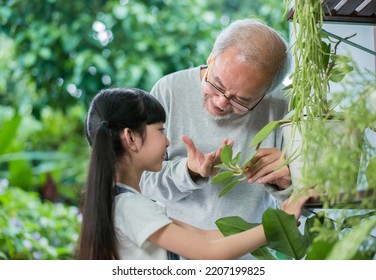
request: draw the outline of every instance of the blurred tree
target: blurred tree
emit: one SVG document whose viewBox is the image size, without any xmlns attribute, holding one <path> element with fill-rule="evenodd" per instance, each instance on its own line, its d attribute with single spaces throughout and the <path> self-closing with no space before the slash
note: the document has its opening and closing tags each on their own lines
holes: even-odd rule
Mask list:
<svg viewBox="0 0 376 280">
<path fill-rule="evenodd" d="M 8 93 L 23 92 L 21 98 L 26 98 L 33 104 L 33 114 L 39 118 L 41 110 L 46 105 L 66 109 L 78 100 L 86 102 L 101 88 L 114 85 L 133 87 L 141 87 L 149 90 L 155 81 L 165 73 L 203 61 L 213 39 L 212 28 L 221 28 L 213 12 L 203 12 L 206 6 L 197 0 L 183 0 L 175 4 L 171 1 L 72 1 L 68 6 L 66 2 L 56 0 L 40 1 L 2 0 L 0 11 L 1 31 L 13 40 L 6 46 L 12 46 L 13 58 L 12 63 L 2 67 L 8 70 L 6 81 L 2 81 L 1 93 L 4 102 L 11 103 L 12 97 Z M 20 79 L 25 86 L 19 88 Z"/>
<path fill-rule="evenodd" d="M 0 105 L 0 156 L 0 177 L 7 178 L 11 185 L 17 185 L 26 190 L 36 190 L 52 182 L 66 201 L 76 201 L 77 191 L 84 184 L 88 150 L 84 135 L 84 126 L 86 107 L 92 98 L 100 89 L 113 86 L 137 87 L 149 90 L 161 76 L 182 69 L 204 64 L 218 32 L 232 20 L 251 16 L 262 19 L 282 33 L 287 34 L 287 23 L 283 18 L 283 0 L 257 0 L 251 1 L 229 0 L 137 0 L 85 0 L 75 1 L 43 0 L 0 0 Z"/>
<path fill-rule="evenodd" d="M 204 63 L 216 35 L 223 26 L 229 23 L 230 18 L 239 18 L 254 16 L 265 19 L 268 23 L 285 32 L 287 25 L 282 25 L 283 1 L 274 0 L 254 1 L 225 0 L 221 1 L 179 0 L 146 0 L 140 1 L 118 0 L 95 0 L 67 1 L 49 0 L 44 1 L 0 0 L 0 13 L 1 31 L 12 41 L 5 44 L 8 62 L 0 67 L 5 68 L 7 72 L 0 76 L 0 97 L 3 104 L 10 104 L 15 101 L 23 103 L 32 103 L 33 113 L 39 119 L 41 109 L 46 105 L 65 109 L 79 100 L 86 104 L 99 89 L 110 86 L 140 87 L 149 91 L 158 78 L 165 74 L 184 68 Z"/>
</svg>

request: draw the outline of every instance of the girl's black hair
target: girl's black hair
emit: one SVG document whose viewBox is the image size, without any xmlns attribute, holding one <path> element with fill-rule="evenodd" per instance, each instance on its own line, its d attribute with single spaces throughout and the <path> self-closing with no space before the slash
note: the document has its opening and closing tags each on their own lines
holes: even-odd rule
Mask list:
<svg viewBox="0 0 376 280">
<path fill-rule="evenodd" d="M 82 222 L 77 255 L 77 259 L 118 259 L 118 254 L 116 248 L 116 237 L 114 227 L 113 207 L 114 195 L 114 190 L 113 186 L 116 179 L 116 164 L 118 159 L 122 158 L 126 151 L 121 143 L 120 134 L 126 127 L 144 136 L 146 125 L 166 121 L 166 115 L 162 105 L 150 94 L 140 89 L 111 88 L 100 91 L 92 101 L 87 115 L 86 126 L 86 135 L 91 148 L 91 152 L 88 175 L 82 201 Z"/>
</svg>

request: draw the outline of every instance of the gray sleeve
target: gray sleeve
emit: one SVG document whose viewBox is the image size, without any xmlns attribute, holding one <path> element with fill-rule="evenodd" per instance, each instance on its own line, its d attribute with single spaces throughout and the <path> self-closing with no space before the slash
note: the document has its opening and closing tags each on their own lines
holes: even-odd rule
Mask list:
<svg viewBox="0 0 376 280">
<path fill-rule="evenodd" d="M 164 162 L 161 171 L 157 172 L 144 172 L 141 182 L 142 193 L 150 198 L 161 202 L 172 201 L 177 201 L 191 194 L 195 190 L 203 188 L 208 179 L 204 179 L 194 182 L 190 177 L 187 166 L 187 157 L 175 157 L 172 159 Z M 157 82 L 151 91 L 150 94 L 157 98 L 164 108 L 168 117 L 169 117 L 171 104 L 170 103 L 170 96 L 179 90 L 176 88 L 176 81 L 172 79 L 172 75 L 167 75 Z M 169 127 L 168 119 L 165 125 Z"/>
<path fill-rule="evenodd" d="M 173 201 L 177 201 L 191 194 L 195 190 L 203 188 L 205 186 L 200 182 L 194 182 L 191 178 L 188 171 L 186 158 L 164 161 L 161 171 L 157 172 L 144 172 L 141 182 L 141 186 L 145 186 L 145 188 L 142 187 L 142 193 L 151 198 L 160 202 Z"/>
<path fill-rule="evenodd" d="M 292 193 L 293 189 L 292 185 L 289 187 L 285 189 L 280 189 L 275 185 L 269 184 L 265 184 L 265 188 L 276 200 L 276 201 L 278 204 L 287 199 Z"/>
</svg>

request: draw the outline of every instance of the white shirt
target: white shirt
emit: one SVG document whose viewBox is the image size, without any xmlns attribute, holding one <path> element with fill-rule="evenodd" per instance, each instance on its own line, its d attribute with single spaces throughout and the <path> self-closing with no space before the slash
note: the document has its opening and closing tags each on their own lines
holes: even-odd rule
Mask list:
<svg viewBox="0 0 376 280">
<path fill-rule="evenodd" d="M 165 208 L 153 201 L 148 199 L 139 192 L 125 185 L 117 183 L 118 186 L 128 189 L 129 192 L 118 194 L 115 198 L 114 224 L 118 242 L 118 253 L 120 259 L 137 260 L 167 260 L 167 251 L 147 240 L 151 235 L 163 227 L 172 222 L 167 216 Z"/>
</svg>

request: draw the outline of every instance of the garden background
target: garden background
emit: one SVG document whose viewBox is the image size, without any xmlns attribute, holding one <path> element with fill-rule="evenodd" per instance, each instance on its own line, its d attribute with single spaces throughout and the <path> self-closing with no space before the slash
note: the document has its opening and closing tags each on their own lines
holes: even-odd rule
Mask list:
<svg viewBox="0 0 376 280">
<path fill-rule="evenodd" d="M 138 87 L 149 91 L 155 82 L 164 75 L 179 70 L 204 64 L 218 32 L 232 20 L 248 17 L 255 17 L 265 21 L 288 39 L 288 23 L 284 17 L 284 0 L 256 0 L 252 1 L 230 0 L 145 0 L 141 1 L 123 0 L 92 0 L 68 1 L 48 0 L 0 0 L 0 251 L 0 259 L 73 259 L 80 225 L 79 203 L 81 190 L 85 182 L 89 148 L 85 139 L 84 126 L 85 116 L 90 100 L 102 88 L 118 86 L 127 87 Z"/>
</svg>

